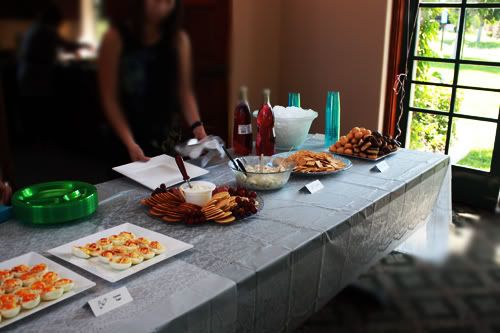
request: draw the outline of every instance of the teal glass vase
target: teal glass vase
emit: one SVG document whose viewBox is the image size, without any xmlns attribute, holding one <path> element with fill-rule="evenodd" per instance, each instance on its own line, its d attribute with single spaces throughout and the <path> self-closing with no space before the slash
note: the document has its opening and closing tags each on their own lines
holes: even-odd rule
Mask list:
<svg viewBox="0 0 500 333">
<path fill-rule="evenodd" d="M 297 107 L 301 108 L 301 104 L 300 93 L 289 93 L 288 96 L 288 106 Z"/>
<path fill-rule="evenodd" d="M 328 147 L 335 143 L 339 140 L 340 132 L 340 93 L 337 91 L 329 91 L 327 95 L 326 109 L 325 118 L 325 147 Z"/>
</svg>

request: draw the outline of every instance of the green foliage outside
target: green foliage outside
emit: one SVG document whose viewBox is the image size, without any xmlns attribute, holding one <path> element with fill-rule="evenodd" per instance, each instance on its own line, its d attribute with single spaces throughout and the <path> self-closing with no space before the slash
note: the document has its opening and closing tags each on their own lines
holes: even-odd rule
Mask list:
<svg viewBox="0 0 500 333">
<path fill-rule="evenodd" d="M 411 123 L 410 148 L 414 149 L 444 152 L 448 122 L 448 117 L 422 113 L 412 113 Z M 417 56 L 440 57 L 434 50 L 431 49 L 430 43 L 439 38 L 440 28 L 440 24 L 436 19 L 441 13 L 441 9 L 437 8 L 434 8 L 421 12 L 417 51 Z M 449 89 L 439 87 L 423 85 L 415 85 L 413 88 L 414 100 L 413 105 L 418 108 L 445 111 L 450 111 L 450 93 Z M 429 63 L 420 61 L 416 67 L 416 77 L 423 81 L 436 81 L 431 79 L 432 77 L 440 79 L 440 75 L 437 71 L 433 71 Z M 456 102 L 458 108 L 461 101 L 457 98 Z M 455 131 L 452 127 L 452 135 L 455 135 Z M 451 16 L 449 20 L 454 20 Z"/>
<path fill-rule="evenodd" d="M 493 153 L 493 149 L 479 149 L 477 150 L 472 150 L 463 158 L 456 164 L 488 171 L 490 170 L 491 162 Z"/>
</svg>

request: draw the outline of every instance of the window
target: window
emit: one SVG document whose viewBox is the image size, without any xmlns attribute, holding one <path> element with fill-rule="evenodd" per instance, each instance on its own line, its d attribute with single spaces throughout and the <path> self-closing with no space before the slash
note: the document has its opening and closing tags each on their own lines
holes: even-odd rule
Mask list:
<svg viewBox="0 0 500 333">
<path fill-rule="evenodd" d="M 408 93 L 405 102 L 405 114 L 407 121 L 405 145 L 411 149 L 439 152 L 449 154 L 453 165 L 487 172 L 491 171 L 495 144 L 495 140 L 499 140 L 500 108 L 500 0 L 423 0 L 419 1 L 413 0 L 412 11 L 418 17 L 410 55 L 410 76 L 407 86 Z"/>
</svg>

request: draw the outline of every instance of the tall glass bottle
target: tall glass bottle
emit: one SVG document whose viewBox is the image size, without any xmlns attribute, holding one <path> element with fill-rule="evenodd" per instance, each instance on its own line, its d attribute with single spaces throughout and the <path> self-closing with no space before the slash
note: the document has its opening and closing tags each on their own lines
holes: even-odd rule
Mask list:
<svg viewBox="0 0 500 333">
<path fill-rule="evenodd" d="M 257 120 L 256 154 L 260 156 L 262 154 L 266 156 L 271 156 L 275 154 L 275 143 L 274 118 L 272 107 L 270 103 L 270 90 L 266 88 L 263 92 L 264 96 L 264 102 L 258 113 Z"/>
<path fill-rule="evenodd" d="M 234 112 L 233 142 L 233 147 L 235 154 L 245 156 L 251 154 L 252 150 L 252 131 L 251 116 L 250 109 L 247 96 L 248 91 L 247 87 L 243 86 L 240 89 L 240 100 L 237 105 Z"/>
</svg>

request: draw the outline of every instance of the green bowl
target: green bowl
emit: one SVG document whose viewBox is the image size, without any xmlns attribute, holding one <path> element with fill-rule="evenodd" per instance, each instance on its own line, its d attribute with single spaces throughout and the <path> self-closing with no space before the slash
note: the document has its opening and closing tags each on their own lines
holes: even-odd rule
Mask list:
<svg viewBox="0 0 500 333">
<path fill-rule="evenodd" d="M 16 192 L 12 198 L 12 203 L 14 215 L 17 219 L 26 222 L 39 225 L 58 224 L 74 221 L 92 215 L 96 210 L 98 206 L 98 197 L 96 187 L 87 183 L 76 181 L 57 181 L 38 184 L 24 188 Z"/>
</svg>

